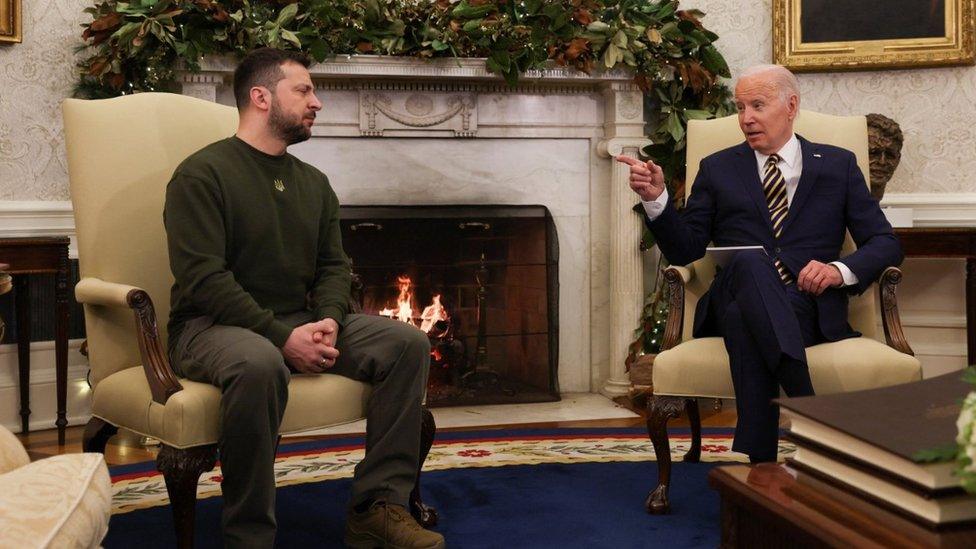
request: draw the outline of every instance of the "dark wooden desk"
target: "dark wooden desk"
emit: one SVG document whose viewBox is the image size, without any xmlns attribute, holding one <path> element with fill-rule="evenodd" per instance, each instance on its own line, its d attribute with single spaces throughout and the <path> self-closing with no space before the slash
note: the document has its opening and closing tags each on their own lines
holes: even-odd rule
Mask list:
<svg viewBox="0 0 976 549">
<path fill-rule="evenodd" d="M 901 228 L 895 229 L 907 257 L 928 258 L 961 258 L 966 260 L 966 299 L 967 345 L 968 364 L 976 364 L 976 228 L 970 227 L 932 228 Z"/>
<path fill-rule="evenodd" d="M 68 288 L 69 266 L 68 255 L 69 237 L 34 237 L 28 238 L 0 238 L 0 257 L 9 264 L 7 272 L 13 275 L 16 312 L 20 399 L 20 413 L 22 420 L 22 433 L 28 433 L 29 402 L 31 322 L 29 275 L 43 273 L 55 273 L 55 279 L 56 322 L 55 337 L 57 412 L 58 441 L 61 446 L 65 444 L 67 371 L 68 325 L 69 314 L 68 299 Z"/>
<path fill-rule="evenodd" d="M 877 547 L 948 548 L 976 546 L 976 527 L 960 527 L 938 531 L 932 530 L 848 493 L 803 474 L 775 464 L 762 464 L 754 466 L 738 465 L 718 467 L 709 472 L 709 484 L 720 493 L 721 501 L 721 547 L 805 548 L 812 547 Z"/>
</svg>

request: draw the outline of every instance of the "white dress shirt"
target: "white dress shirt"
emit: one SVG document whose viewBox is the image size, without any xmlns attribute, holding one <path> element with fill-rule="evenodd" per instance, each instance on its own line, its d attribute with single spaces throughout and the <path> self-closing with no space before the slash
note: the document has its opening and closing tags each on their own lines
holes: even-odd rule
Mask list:
<svg viewBox="0 0 976 549">
<path fill-rule="evenodd" d="M 777 164 L 785 179 L 788 205 L 792 204 L 793 198 L 797 189 L 802 171 L 803 158 L 799 141 L 794 133 L 777 153 L 781 159 Z M 666 188 L 657 199 L 650 201 L 641 201 L 649 220 L 654 220 L 664 212 L 669 196 Z M 839 261 L 829 263 L 839 269 L 843 279 L 843 286 L 855 285 L 858 281 L 856 276 L 846 265 Z M 757 171 L 761 181 L 766 161 L 770 155 L 754 151 L 757 164 Z"/>
</svg>

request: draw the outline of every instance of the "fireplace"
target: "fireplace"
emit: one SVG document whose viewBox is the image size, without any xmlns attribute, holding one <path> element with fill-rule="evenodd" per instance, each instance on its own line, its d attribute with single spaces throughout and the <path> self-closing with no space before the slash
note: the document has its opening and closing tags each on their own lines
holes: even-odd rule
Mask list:
<svg viewBox="0 0 976 549">
<path fill-rule="evenodd" d="M 378 314 L 408 322 L 427 333 L 432 349 L 427 401 L 430 406 L 558 401 L 558 246 L 553 218 L 545 206 L 464 206 L 343 206 L 340 211 L 344 247 L 360 280 L 364 314 Z"/>
<path fill-rule="evenodd" d="M 419 59 L 388 56 L 354 55 L 333 58 L 309 67 L 317 95 L 325 106 L 316 119 L 310 140 L 289 148 L 294 155 L 325 172 L 342 205 L 500 204 L 546 205 L 558 232 L 560 257 L 558 279 L 561 292 L 571 298 L 559 301 L 559 342 L 558 387 L 563 393 L 599 391 L 610 396 L 625 396 L 631 387 L 624 363 L 644 302 L 642 258 L 638 248 L 643 219 L 632 211 L 635 198 L 629 187 L 626 166 L 612 160 L 616 154 L 636 155 L 648 142 L 641 109 L 642 93 L 627 70 L 585 74 L 563 66 L 525 72 L 517 86 L 508 86 L 498 75 L 487 71 L 484 59 Z M 233 106 L 232 77 L 238 58 L 209 56 L 200 60 L 201 72 L 181 74 L 183 94 Z M 391 292 L 395 282 L 385 282 Z"/>
</svg>

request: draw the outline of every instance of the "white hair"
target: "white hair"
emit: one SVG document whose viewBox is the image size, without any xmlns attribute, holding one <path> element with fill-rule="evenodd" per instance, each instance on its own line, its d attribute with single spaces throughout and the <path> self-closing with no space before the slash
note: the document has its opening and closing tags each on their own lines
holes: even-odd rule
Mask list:
<svg viewBox="0 0 976 549">
<path fill-rule="evenodd" d="M 775 85 L 780 97 L 784 103 L 789 101 L 790 95 L 795 95 L 799 104 L 800 94 L 798 81 L 793 73 L 787 69 L 779 65 L 771 64 L 764 64 L 750 67 L 744 70 L 740 75 L 736 83 L 737 84 L 744 78 L 756 76 L 762 74 L 768 74 L 771 82 Z"/>
</svg>

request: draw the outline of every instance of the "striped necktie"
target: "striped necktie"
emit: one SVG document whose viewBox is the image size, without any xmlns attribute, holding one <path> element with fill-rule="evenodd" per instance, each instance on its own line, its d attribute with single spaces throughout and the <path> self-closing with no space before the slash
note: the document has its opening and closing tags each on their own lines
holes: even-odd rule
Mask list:
<svg viewBox="0 0 976 549">
<path fill-rule="evenodd" d="M 774 153 L 766 161 L 763 172 L 763 189 L 770 213 L 774 234 L 777 238 L 781 235 L 783 224 L 788 212 L 788 204 L 785 178 L 776 164 L 782 159 Z M 787 285 L 793 282 L 792 276 L 779 259 L 775 259 L 774 263 L 782 281 Z"/>
</svg>

